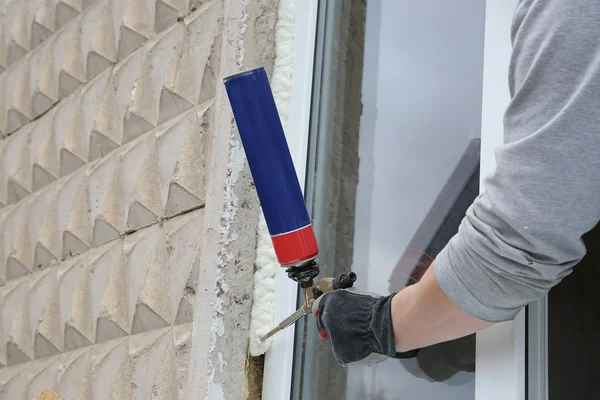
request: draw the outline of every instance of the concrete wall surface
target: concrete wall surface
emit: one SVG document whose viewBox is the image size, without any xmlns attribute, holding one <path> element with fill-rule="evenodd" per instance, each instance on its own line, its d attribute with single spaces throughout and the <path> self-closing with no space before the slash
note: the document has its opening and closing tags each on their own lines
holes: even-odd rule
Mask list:
<svg viewBox="0 0 600 400">
<path fill-rule="evenodd" d="M 5 0 L 0 5 L 0 399 L 32 400 L 43 387 L 55 390 L 65 399 L 242 399 L 245 395 L 245 369 L 258 205 L 221 80 L 225 75 L 260 64 L 272 69 L 277 0 Z"/>
</svg>

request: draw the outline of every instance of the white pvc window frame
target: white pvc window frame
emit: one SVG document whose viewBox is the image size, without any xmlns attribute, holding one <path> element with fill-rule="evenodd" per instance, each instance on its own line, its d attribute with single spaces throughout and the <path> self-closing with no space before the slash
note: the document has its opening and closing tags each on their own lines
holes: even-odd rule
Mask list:
<svg viewBox="0 0 600 400">
<path fill-rule="evenodd" d="M 293 76 L 288 120 L 286 124 L 286 137 L 301 188 L 305 188 L 311 105 L 318 4 L 318 0 L 296 0 L 295 11 L 294 46 L 294 55 Z M 262 400 L 282 400 L 289 399 L 291 394 L 292 375 L 294 356 L 294 325 L 275 335 L 271 348 L 265 355 L 265 364 L 263 380 Z M 277 323 L 287 317 L 296 310 L 298 289 L 296 283 L 289 279 L 283 268 L 280 268 L 276 275 L 276 302 L 275 319 Z"/>
<path fill-rule="evenodd" d="M 509 102 L 507 75 L 511 50 L 510 39 L 510 29 L 513 13 L 518 0 L 487 0 L 486 9 L 482 117 L 481 178 L 492 173 L 495 167 L 495 150 L 503 141 L 503 113 Z M 526 327 L 525 312 L 521 312 L 514 321 L 498 324 L 477 335 L 476 384 L 475 400 L 526 400 Z M 294 69 L 289 119 L 287 126 L 286 135 L 301 186 L 305 187 L 310 117 L 318 4 L 318 0 L 296 0 L 294 51 Z M 271 349 L 266 353 L 262 399 L 267 400 L 290 399 L 294 351 L 294 326 L 275 336 Z M 276 321 L 282 320 L 297 308 L 297 288 L 295 283 L 288 278 L 282 268 L 276 275 Z"/>
<path fill-rule="evenodd" d="M 495 168 L 495 149 L 503 143 L 503 116 L 510 100 L 507 77 L 511 52 L 510 31 L 513 16 L 518 0 L 487 0 L 486 5 L 486 17 L 484 51 L 484 74 L 483 78 L 481 172 L 482 179 L 493 172 Z M 475 378 L 476 400 L 524 400 L 526 396 L 526 324 L 525 313 L 523 310 L 515 320 L 495 325 L 476 335 L 476 373 Z"/>
</svg>

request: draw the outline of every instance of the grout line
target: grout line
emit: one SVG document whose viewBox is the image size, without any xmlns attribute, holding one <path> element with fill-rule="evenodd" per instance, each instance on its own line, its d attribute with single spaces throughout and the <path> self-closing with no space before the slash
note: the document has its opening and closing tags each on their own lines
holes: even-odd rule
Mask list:
<svg viewBox="0 0 600 400">
<path fill-rule="evenodd" d="M 150 228 L 156 225 L 162 226 L 164 222 L 205 208 L 205 204 L 186 210 L 169 217 L 161 217 L 152 224 L 133 230 L 120 233 L 119 237 L 98 246 L 91 247 L 84 252 L 70 254 L 66 258 L 54 260 L 49 264 L 38 267 L 34 267 L 32 271 L 24 275 L 12 279 L 8 279 L 0 285 L 0 290 L 8 283 L 15 280 L 22 279 L 25 277 L 57 266 L 64 262 L 71 260 L 71 259 L 85 254 L 91 250 L 100 247 L 118 240 L 123 240 L 124 238 L 142 230 Z"/>
<path fill-rule="evenodd" d="M 129 141 L 122 144 L 105 154 L 92 160 L 86 162 L 81 166 L 65 175 L 58 177 L 44 186 L 30 192 L 24 197 L 15 202 L 6 204 L 0 203 L 0 212 L 5 207 L 16 205 L 25 200 L 30 196 L 48 189 L 49 187 L 62 180 L 67 181 L 77 174 L 86 169 L 89 171 L 93 169 L 98 165 L 112 157 L 120 151 L 124 151 L 124 147 L 138 140 L 143 140 L 153 133 L 155 135 L 165 129 L 169 129 L 186 118 L 189 114 L 207 111 L 213 103 L 213 97 L 197 105 L 156 126 L 134 138 Z M 177 119 L 175 123 L 172 122 Z"/>
<path fill-rule="evenodd" d="M 163 327 L 151 329 L 141 332 L 127 334 L 127 335 L 99 342 L 65 351 L 59 351 L 59 353 L 44 357 L 37 358 L 27 361 L 11 365 L 0 366 L 0 371 L 15 368 L 15 369 L 24 368 L 29 364 L 40 361 L 47 360 L 54 358 L 60 358 L 61 356 L 86 349 L 90 349 L 96 346 L 111 342 L 124 341 L 132 337 L 145 334 L 156 331 L 171 329 L 183 326 L 188 325 L 191 332 L 193 321 L 191 322 L 186 322 L 177 324 L 173 324 Z"/>
</svg>

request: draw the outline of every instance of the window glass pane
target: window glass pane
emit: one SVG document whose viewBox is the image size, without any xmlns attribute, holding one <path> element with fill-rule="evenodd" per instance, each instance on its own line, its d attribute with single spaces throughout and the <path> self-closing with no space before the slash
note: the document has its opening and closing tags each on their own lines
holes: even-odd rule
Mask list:
<svg viewBox="0 0 600 400">
<path fill-rule="evenodd" d="M 356 206 L 353 268 L 358 274 L 361 287 L 380 294 L 395 292 L 419 278 L 432 260 L 455 233 L 467 209 L 479 192 L 479 145 L 485 2 L 474 0 L 448 2 L 443 0 L 413 1 L 384 0 L 379 2 L 367 2 L 367 14 L 363 92 L 363 108 L 359 145 L 360 162 Z M 416 360 L 389 360 L 373 367 L 353 368 L 348 371 L 346 399 L 410 399 L 437 398 L 466 400 L 474 397 L 475 335 L 424 349 Z"/>
<path fill-rule="evenodd" d="M 367 2 L 367 9 L 362 91 L 362 112 L 357 154 L 347 150 L 338 155 L 334 147 L 332 158 L 343 157 L 346 166 L 359 159 L 358 182 L 355 201 L 336 204 L 337 232 L 321 245 L 323 254 L 335 253 L 335 263 L 348 254 L 339 250 L 346 234 L 340 227 L 342 218 L 353 218 L 352 268 L 359 276 L 356 286 L 382 295 L 400 290 L 417 279 L 457 230 L 464 213 L 479 192 L 479 160 L 485 3 L 478 0 L 445 1 L 376 0 Z M 304 337 L 306 351 L 297 353 L 295 386 L 300 398 L 316 398 L 314 394 L 330 399 L 474 399 L 475 336 L 426 348 L 417 360 L 390 360 L 372 367 L 337 368 L 327 354 L 328 350 L 322 342 L 316 345 L 315 356 L 310 356 L 308 343 L 313 339 L 308 330 Z M 353 205 L 353 213 L 348 213 L 348 203 Z M 338 197 L 350 196 L 342 190 Z M 317 360 L 314 366 L 308 360 L 312 358 Z"/>
</svg>

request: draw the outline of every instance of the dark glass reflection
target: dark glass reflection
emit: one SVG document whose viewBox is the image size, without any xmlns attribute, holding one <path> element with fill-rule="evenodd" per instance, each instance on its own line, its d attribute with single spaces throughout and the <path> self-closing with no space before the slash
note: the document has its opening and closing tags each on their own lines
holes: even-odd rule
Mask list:
<svg viewBox="0 0 600 400">
<path fill-rule="evenodd" d="M 401 290 L 405 287 L 418 282 L 435 258 L 448 242 L 457 232 L 464 215 L 479 193 L 479 157 L 480 139 L 474 139 L 471 143 L 442 191 L 413 238 L 410 244 L 393 271 L 389 281 L 389 291 L 393 293 Z M 433 382 L 445 382 L 461 371 L 475 373 L 475 334 L 456 340 L 439 344 L 422 349 L 417 358 L 418 364 L 403 360 L 399 360 L 413 376 Z"/>
<path fill-rule="evenodd" d="M 548 299 L 548 388 L 550 400 L 593 399 L 600 399 L 600 369 L 597 362 L 600 349 L 600 225 L 584 236 L 587 251 L 587 255 L 574 269 L 571 275 L 550 291 Z"/>
</svg>

